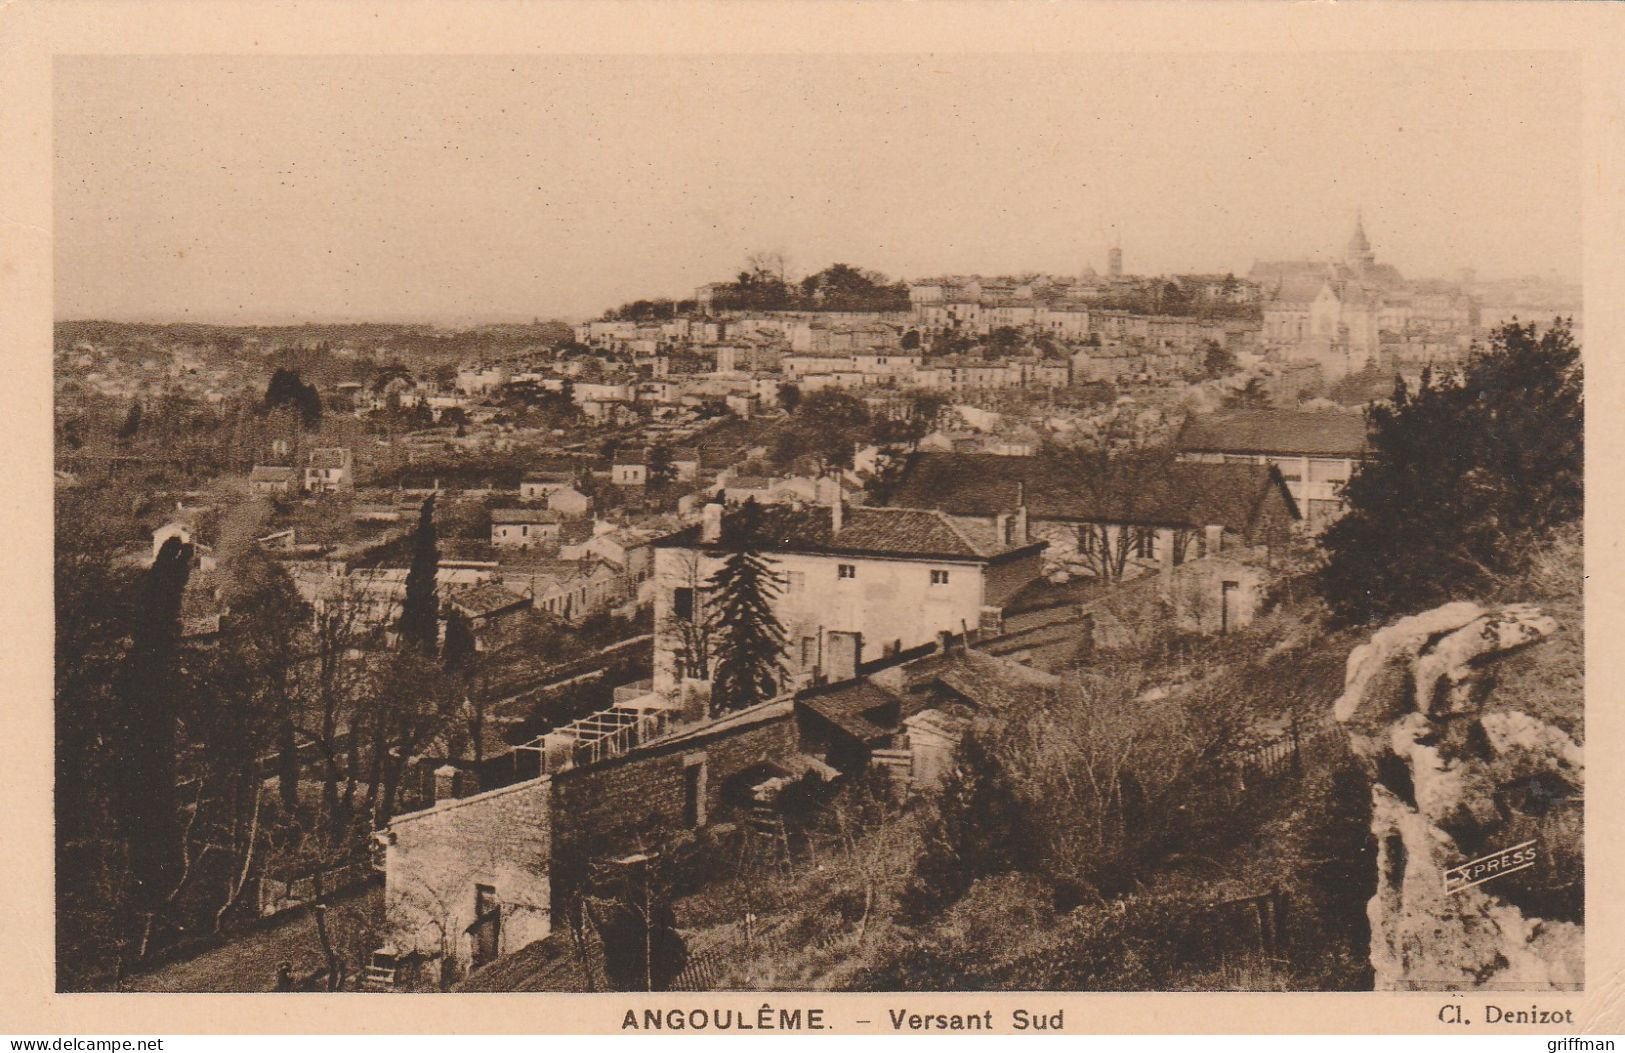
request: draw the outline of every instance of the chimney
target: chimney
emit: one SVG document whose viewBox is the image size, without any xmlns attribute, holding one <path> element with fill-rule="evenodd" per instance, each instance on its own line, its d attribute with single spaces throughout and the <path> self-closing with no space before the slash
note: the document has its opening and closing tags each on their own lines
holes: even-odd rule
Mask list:
<svg viewBox="0 0 1625 1053">
<path fill-rule="evenodd" d="M 1012 538 L 1011 523 L 1011 516 L 1007 513 L 998 513 L 995 518 L 995 530 L 998 543 L 1002 545 L 1010 543 Z"/>
<path fill-rule="evenodd" d="M 828 681 L 834 683 L 855 679 L 858 675 L 858 670 L 861 660 L 862 637 L 860 633 L 854 632 L 832 631 L 827 634 L 826 665 Z"/>
<path fill-rule="evenodd" d="M 545 734 L 542 738 L 543 751 L 542 768 L 543 772 L 555 772 L 570 767 L 573 761 L 574 750 L 578 740 L 572 733 L 555 731 Z"/>
<path fill-rule="evenodd" d="M 433 770 L 433 794 L 435 802 L 452 799 L 460 796 L 459 792 L 460 770 L 453 765 L 447 764 Z"/>
<path fill-rule="evenodd" d="M 713 502 L 705 505 L 702 511 L 701 542 L 708 544 L 715 544 L 721 542 L 722 527 L 723 505 Z"/>
<path fill-rule="evenodd" d="M 1013 528 L 1013 543 L 1017 545 L 1026 545 L 1029 541 L 1028 511 L 1025 502 L 1025 483 L 1018 480 L 1016 503 Z"/>
</svg>

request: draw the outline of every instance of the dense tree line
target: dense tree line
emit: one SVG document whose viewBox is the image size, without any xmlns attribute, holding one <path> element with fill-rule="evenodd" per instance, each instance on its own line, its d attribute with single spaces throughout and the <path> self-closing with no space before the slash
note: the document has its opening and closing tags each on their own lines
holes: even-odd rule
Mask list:
<svg viewBox="0 0 1625 1053">
<path fill-rule="evenodd" d="M 838 262 L 795 283 L 785 277 L 782 260 L 776 257 L 753 256 L 732 282 L 722 284 L 712 292 L 712 308 L 716 310 L 790 310 L 813 311 L 891 312 L 908 311 L 910 303 L 907 283 L 899 281 L 893 282 L 881 273 Z"/>
<path fill-rule="evenodd" d="M 1541 333 L 1533 324 L 1510 323 L 1494 332 L 1488 347 L 1474 352 L 1460 370 L 1425 371 L 1415 389 L 1399 379 L 1390 402 L 1373 404 L 1367 411 L 1369 454 L 1346 487 L 1347 512 L 1321 537 L 1326 559 L 1320 580 L 1327 601 L 1344 620 L 1363 620 L 1406 613 L 1474 592 L 1521 571 L 1540 537 L 1554 526 L 1579 519 L 1583 511 L 1584 415 L 1582 362 L 1569 324 L 1561 320 Z"/>
<path fill-rule="evenodd" d="M 667 298 L 633 300 L 607 311 L 602 315 L 605 321 L 653 322 L 668 321 L 693 312 L 698 306 L 693 299 L 675 300 Z"/>
<path fill-rule="evenodd" d="M 438 599 L 433 590 L 432 506 L 426 509 L 412 596 L 411 635 L 371 597 L 340 584 L 309 606 L 282 567 L 252 548 L 218 547 L 219 568 L 200 572 L 191 544 L 170 538 L 144 570 L 127 566 L 121 555 L 139 532 L 128 491 L 107 487 L 71 489 L 58 497 L 56 560 L 56 780 L 59 985 L 65 989 L 104 988 L 180 941 L 217 932 L 255 917 L 257 879 L 319 873 L 364 854 L 369 833 L 417 798 L 407 761 L 454 735 L 464 714 L 466 641 L 451 631 L 444 663 L 429 656 L 429 640 L 438 636 Z M 324 933 L 330 985 L 341 985 L 347 965 Z"/>
</svg>

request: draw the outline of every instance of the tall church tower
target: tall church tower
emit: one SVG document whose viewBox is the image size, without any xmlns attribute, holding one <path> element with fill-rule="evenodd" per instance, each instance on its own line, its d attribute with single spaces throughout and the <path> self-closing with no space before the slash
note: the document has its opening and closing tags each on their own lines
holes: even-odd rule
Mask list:
<svg viewBox="0 0 1625 1053">
<path fill-rule="evenodd" d="M 1107 273 L 1110 278 L 1120 278 L 1123 274 L 1123 258 L 1120 243 L 1114 242 L 1113 246 L 1109 248 L 1107 260 Z"/>
<path fill-rule="evenodd" d="M 1357 213 L 1355 228 L 1347 246 L 1346 261 L 1351 268 L 1362 274 L 1369 270 L 1375 263 L 1375 256 L 1363 226 L 1363 211 Z"/>
</svg>

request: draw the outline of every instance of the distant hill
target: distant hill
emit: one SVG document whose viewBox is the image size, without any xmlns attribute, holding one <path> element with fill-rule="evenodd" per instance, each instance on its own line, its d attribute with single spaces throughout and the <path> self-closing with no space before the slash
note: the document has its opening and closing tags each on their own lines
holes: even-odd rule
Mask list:
<svg viewBox="0 0 1625 1053">
<path fill-rule="evenodd" d="M 554 347 L 571 340 L 574 328 L 563 322 L 550 320 L 526 324 L 500 324 L 454 329 L 412 324 L 362 323 L 307 323 L 283 326 L 236 326 L 189 323 L 152 323 L 93 320 L 72 320 L 55 323 L 55 345 L 66 349 L 81 341 L 97 344 L 208 343 L 222 350 L 255 348 L 264 351 L 345 346 L 405 354 L 441 356 L 510 351 L 537 346 Z"/>
</svg>

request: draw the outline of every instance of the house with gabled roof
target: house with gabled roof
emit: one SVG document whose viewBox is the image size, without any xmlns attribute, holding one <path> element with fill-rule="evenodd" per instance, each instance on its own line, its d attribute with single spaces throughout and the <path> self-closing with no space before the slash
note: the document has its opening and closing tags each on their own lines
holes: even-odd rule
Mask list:
<svg viewBox="0 0 1625 1053">
<path fill-rule="evenodd" d="M 642 448 L 622 447 L 616 451 L 612 459 L 612 482 L 618 486 L 644 486 L 648 481 L 648 453 Z"/>
<path fill-rule="evenodd" d="M 546 508 L 498 508 L 491 511 L 491 543 L 495 546 L 525 548 L 557 544 L 560 534 L 561 514 Z"/>
<path fill-rule="evenodd" d="M 249 476 L 249 491 L 256 496 L 283 495 L 292 493 L 298 485 L 298 471 L 290 466 L 264 465 L 254 465 Z"/>
<path fill-rule="evenodd" d="M 1009 507 L 1019 504 L 1026 510 L 1032 536 L 1047 541 L 1046 565 L 1110 578 L 1125 577 L 1221 550 L 1283 544 L 1300 514 L 1279 473 L 1269 465 L 1183 462 L 1150 457 L 1115 461 L 1094 472 L 1043 457 L 955 453 L 917 453 L 910 458 L 888 504 L 936 509 L 963 523 L 994 524 Z"/>
<path fill-rule="evenodd" d="M 321 493 L 332 493 L 351 490 L 354 486 L 352 451 L 346 447 L 326 447 L 312 450 L 309 454 L 304 472 L 303 488 L 308 492 Z"/>
<path fill-rule="evenodd" d="M 933 509 L 851 507 L 841 500 L 827 505 L 763 507 L 765 537 L 763 555 L 781 582 L 772 607 L 788 638 L 784 666 L 791 676 L 849 678 L 863 661 L 937 641 L 941 633 L 958 633 L 1000 619 L 1005 602 L 1040 575 L 1044 542 L 1028 536 L 1025 512 L 1014 506 L 987 524 L 963 521 Z M 709 581 L 725 557 L 721 545 L 725 517 L 742 514 L 712 503 L 703 509 L 702 522 L 655 542 L 655 689 L 672 692 L 683 677 L 695 674 L 694 629 L 710 619 Z"/>
<path fill-rule="evenodd" d="M 534 471 L 526 473 L 520 482 L 519 495 L 522 500 L 531 500 L 546 501 L 553 493 L 574 487 L 577 478 L 573 471 Z"/>
<path fill-rule="evenodd" d="M 476 650 L 483 651 L 500 646 L 511 626 L 532 608 L 532 599 L 494 581 L 450 588 L 445 601 L 447 609 L 467 619 L 469 627 L 474 636 Z"/>
<path fill-rule="evenodd" d="M 1303 515 L 1305 528 L 1316 535 L 1340 516 L 1344 509 L 1343 489 L 1359 463 L 1367 457 L 1369 449 L 1364 417 L 1360 413 L 1295 411 L 1267 409 L 1230 412 L 1189 418 L 1174 441 L 1181 460 L 1189 463 L 1269 465 L 1278 470 Z"/>
</svg>

